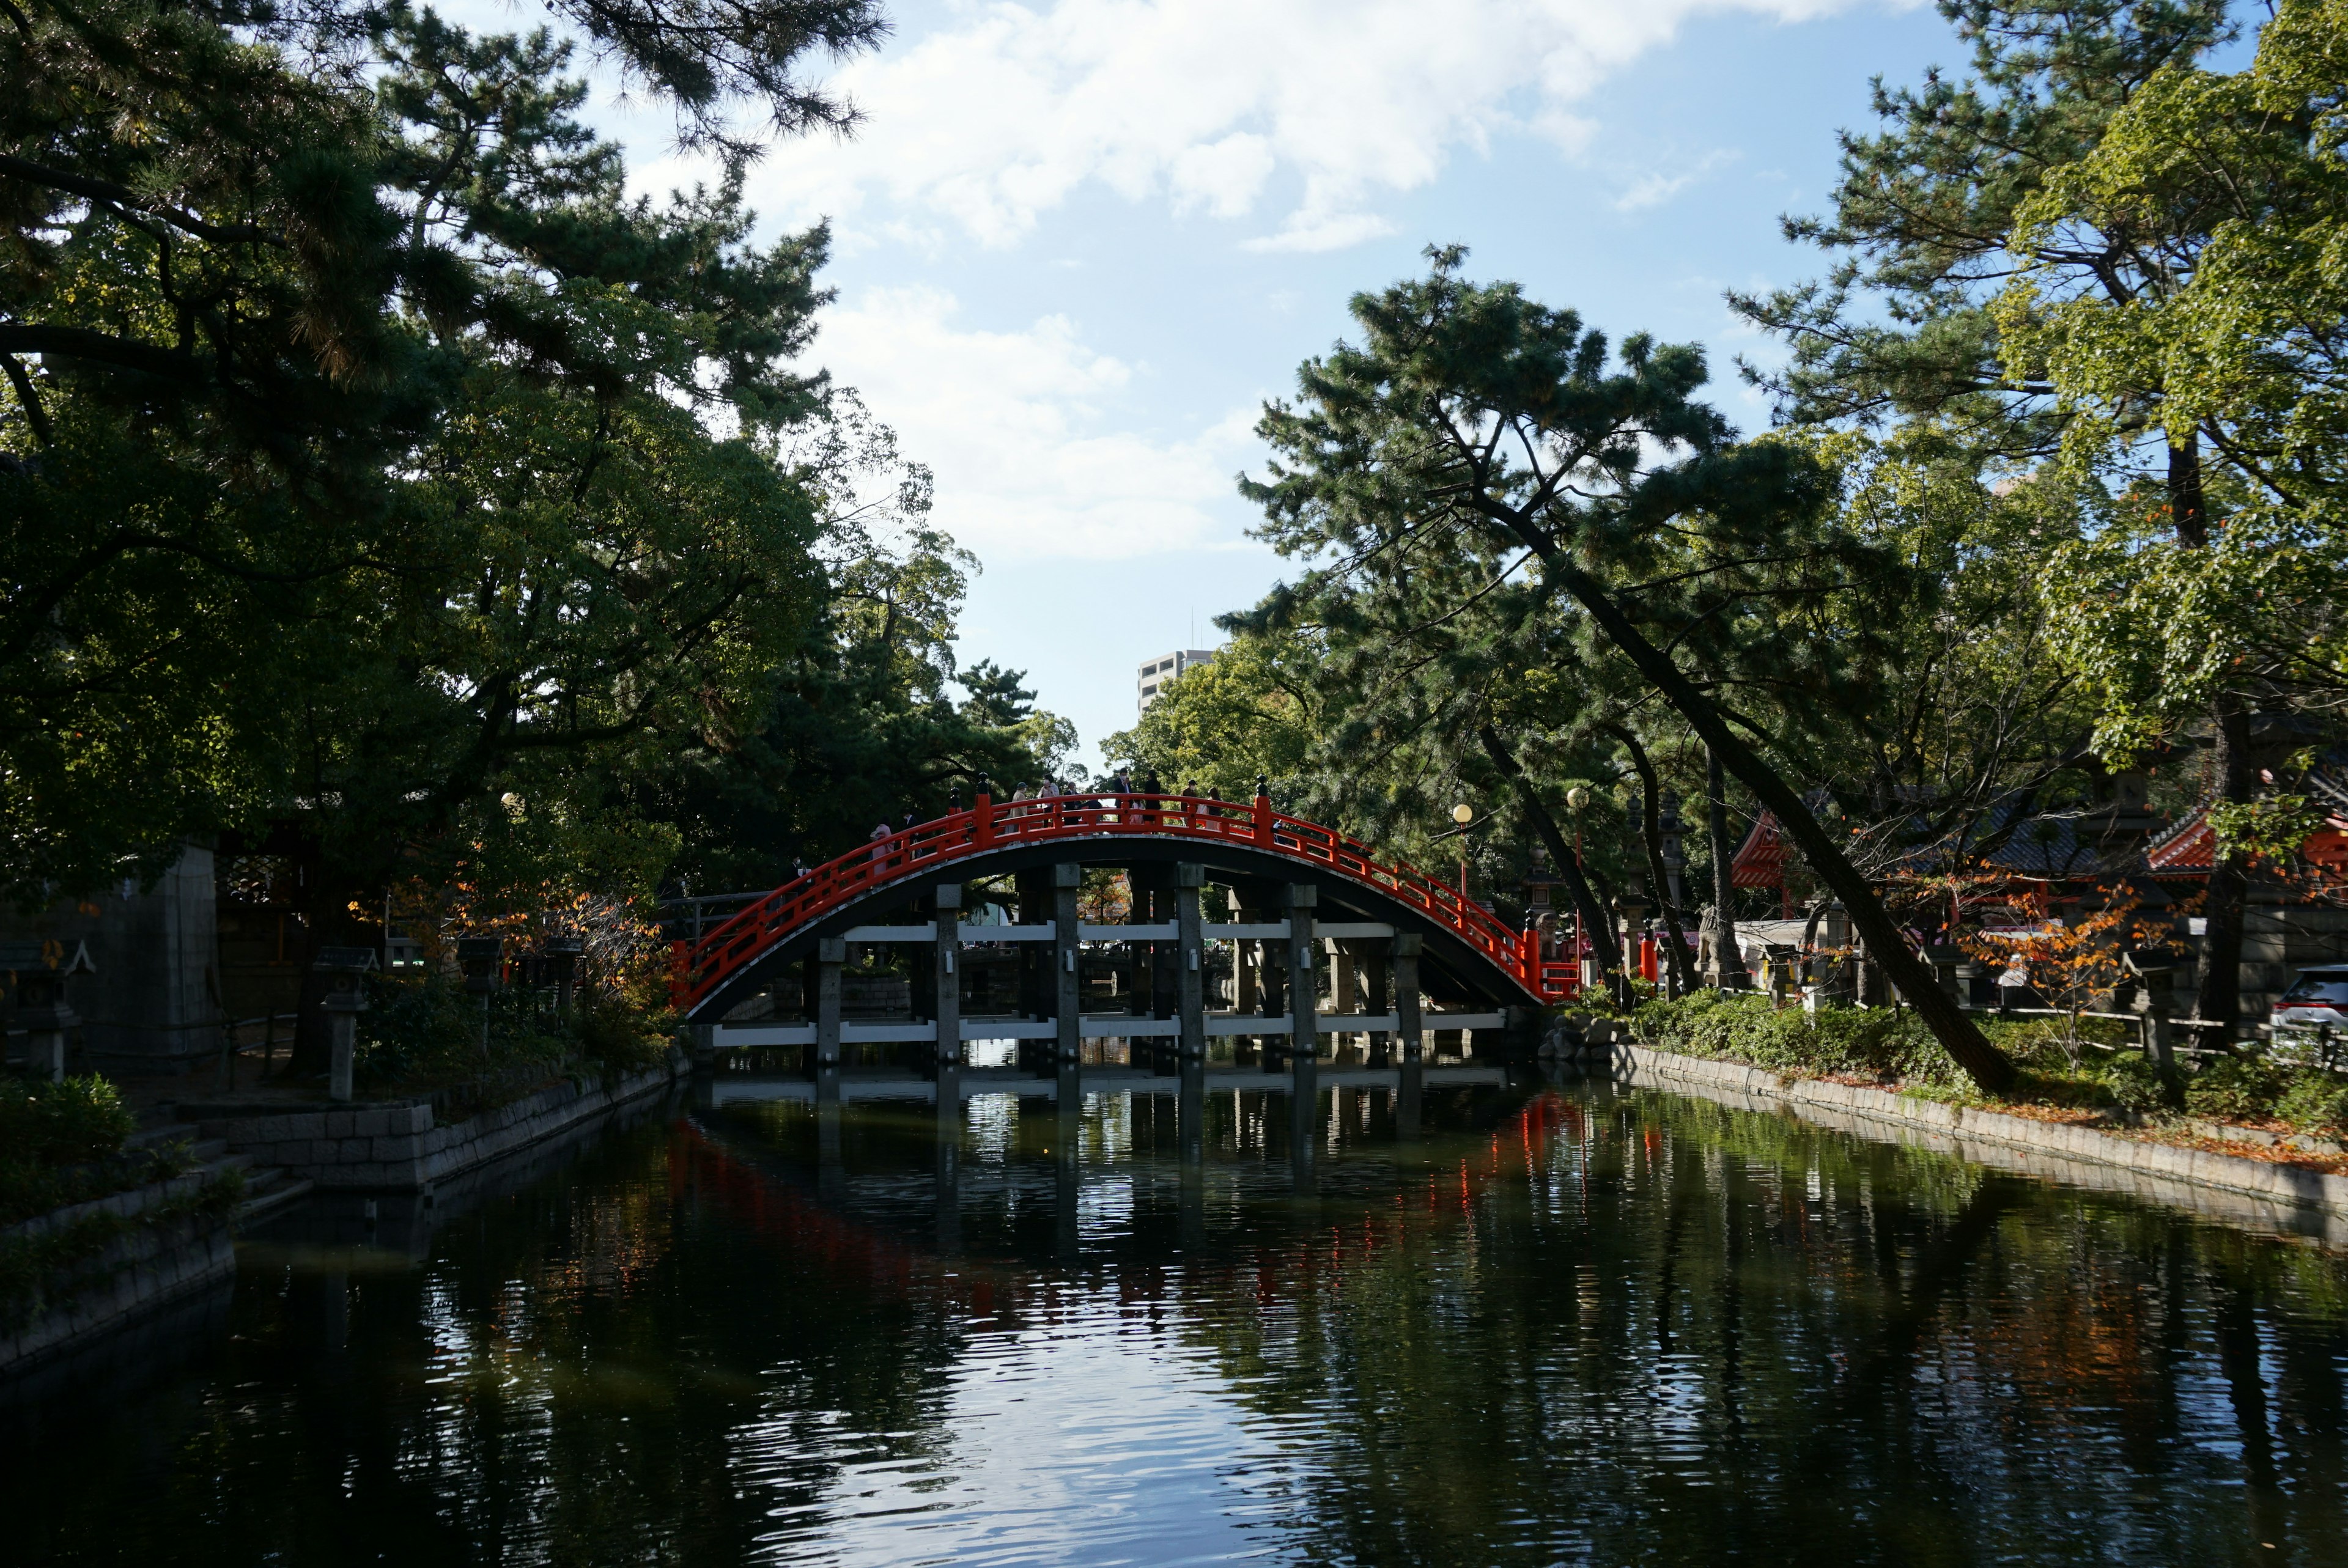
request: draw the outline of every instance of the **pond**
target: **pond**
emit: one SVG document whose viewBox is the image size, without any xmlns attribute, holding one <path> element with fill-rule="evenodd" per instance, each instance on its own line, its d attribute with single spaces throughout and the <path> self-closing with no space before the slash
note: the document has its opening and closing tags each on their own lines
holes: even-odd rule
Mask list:
<svg viewBox="0 0 2348 1568">
<path fill-rule="evenodd" d="M 1184 1563 L 1241 1558 L 1313 1563 L 2348 1563 L 2348 1260 L 2315 1245 L 1686 1098 L 1591 1083 L 1328 1089 L 1301 1131 L 1277 1092 L 1210 1090 L 1187 1160 L 1174 1097 L 1093 1093 L 1065 1119 L 1048 1101 L 985 1094 L 941 1120 L 925 1102 L 679 1104 L 516 1187 L 401 1226 L 321 1208 L 245 1241 L 232 1296 L 178 1353 L 0 1414 L 0 1510 L 10 1563 Z"/>
</svg>

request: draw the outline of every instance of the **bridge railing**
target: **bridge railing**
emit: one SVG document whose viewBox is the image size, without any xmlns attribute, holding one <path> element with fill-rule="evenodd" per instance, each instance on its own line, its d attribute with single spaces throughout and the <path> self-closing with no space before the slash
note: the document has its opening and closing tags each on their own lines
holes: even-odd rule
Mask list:
<svg viewBox="0 0 2348 1568">
<path fill-rule="evenodd" d="M 679 1007 L 695 1006 L 733 974 L 785 938 L 869 891 L 1006 845 L 1059 840 L 1165 835 L 1242 845 L 1322 866 L 1382 892 L 1451 932 L 1540 997 L 1559 1000 L 1575 990 L 1571 966 L 1543 961 L 1535 934 L 1515 930 L 1447 884 L 1402 866 L 1381 863 L 1366 845 L 1325 827 L 1276 812 L 1263 796 L 1246 805 L 1191 794 L 1057 795 L 998 803 L 982 795 L 973 807 L 890 834 L 821 866 L 752 903 L 698 939 L 672 945 L 672 994 Z"/>
</svg>

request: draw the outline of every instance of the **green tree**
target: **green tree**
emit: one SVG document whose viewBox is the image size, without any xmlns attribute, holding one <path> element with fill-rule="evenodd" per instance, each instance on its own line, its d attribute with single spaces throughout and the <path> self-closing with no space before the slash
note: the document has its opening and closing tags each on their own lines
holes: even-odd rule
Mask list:
<svg viewBox="0 0 2348 1568">
<path fill-rule="evenodd" d="M 1712 618 L 1686 618 L 1704 600 L 1795 601 L 1837 591 L 1871 561 L 1820 521 L 1830 513 L 1830 476 L 1803 448 L 1783 441 L 1735 444 L 1721 416 L 1694 397 L 1705 374 L 1699 351 L 1632 336 L 1616 355 L 1571 313 L 1534 304 L 1511 285 L 1475 286 L 1460 277 L 1458 251 L 1437 251 L 1429 276 L 1352 301 L 1364 340 L 1304 364 L 1299 405 L 1272 404 L 1258 428 L 1276 455 L 1266 478 L 1242 487 L 1268 513 L 1263 533 L 1283 554 L 1324 559 L 1324 577 L 1413 571 L 1422 557 L 1447 554 L 1477 561 L 1496 579 L 1520 566 L 1575 605 L 1594 630 L 1783 825 L 1952 1057 L 1986 1088 L 2004 1088 L 2013 1071 L 1935 984 L 1867 883 L 1781 770 L 1708 692 L 1700 656 Z"/>
<path fill-rule="evenodd" d="M 2204 253 L 2236 188 L 2224 175 L 2127 185 L 2157 139 L 2147 118 L 2180 101 L 2176 83 L 2202 76 L 2195 62 L 2236 34 L 2224 1 L 1942 0 L 1941 10 L 1972 46 L 1972 75 L 1960 84 L 1931 74 L 1918 92 L 1876 90 L 1879 134 L 1847 138 L 1833 219 L 1788 220 L 1787 231 L 1843 256 L 1827 283 L 1731 302 L 1794 347 L 1791 367 L 1772 378 L 1784 415 L 1797 421 L 1915 419 L 1984 470 L 2064 460 L 2075 495 L 2091 477 L 2120 490 L 2115 510 L 2085 493 L 2073 528 L 2103 537 L 2071 555 L 2054 600 L 2056 641 L 2107 698 L 2102 737 L 2142 743 L 2149 703 L 2175 716 L 2188 707 L 2209 751 L 2210 796 L 2221 817 L 2248 809 L 2260 790 L 2250 720 L 2271 688 L 2215 621 L 2187 614 L 2161 659 L 2140 634 L 2114 639 L 2113 594 L 2138 611 L 2178 597 L 2158 587 L 2141 601 L 2112 578 L 2160 529 L 2179 550 L 2204 553 L 2240 486 L 2210 487 L 2204 462 L 2219 424 L 2197 415 L 2199 369 L 2157 351 L 2136 326 L 2163 317 L 2204 266 Z M 2202 1018 L 2230 1026 L 2235 1012 L 2248 862 L 2240 845 L 2221 845 L 2207 893 L 2209 949 L 2198 1009 Z M 2207 166 L 2189 150 L 2166 167 Z"/>
<path fill-rule="evenodd" d="M 1190 668 L 1166 683 L 1132 729 L 1114 733 L 1102 742 L 1103 755 L 1139 774 L 1154 774 L 1167 790 L 1189 789 L 1229 802 L 1252 799 L 1260 778 L 1270 781 L 1278 797 L 1302 809 L 1300 777 L 1315 736 L 1314 644 L 1302 636 L 1276 632 L 1235 636 L 1210 663 Z"/>
</svg>

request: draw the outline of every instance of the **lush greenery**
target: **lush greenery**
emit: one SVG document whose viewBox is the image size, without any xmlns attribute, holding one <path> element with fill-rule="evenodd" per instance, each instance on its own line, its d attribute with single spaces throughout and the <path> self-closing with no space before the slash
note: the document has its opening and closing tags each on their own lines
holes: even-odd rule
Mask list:
<svg viewBox="0 0 2348 1568">
<path fill-rule="evenodd" d="M 53 1084 L 0 1072 L 0 1225 L 12 1225 L 57 1207 L 126 1190 L 183 1168 L 180 1150 L 167 1149 L 125 1154 L 124 1143 L 135 1129 L 135 1120 L 112 1083 L 100 1077 L 75 1077 Z"/>
<path fill-rule="evenodd" d="M 355 1078 L 364 1092 L 383 1095 L 464 1088 L 494 1096 L 536 1087 L 561 1074 L 584 1071 L 604 1081 L 655 1065 L 670 1049 L 662 1017 L 625 996 L 596 987 L 581 990 L 568 1009 L 558 1008 L 552 992 L 514 987 L 483 996 L 469 993 L 454 979 L 437 977 L 378 980 L 371 989 L 369 1009 L 359 1016 Z"/>
<path fill-rule="evenodd" d="M 1631 1013 L 1631 1027 L 1643 1042 L 1678 1054 L 1739 1062 L 1795 1076 L 1860 1080 L 1932 1098 L 1983 1102 L 1913 1014 L 1906 1009 L 1830 1008 L 1815 1013 L 1774 1006 L 1766 997 L 1700 992 L 1682 999 L 1647 1000 Z M 2114 1108 L 2162 1118 L 2176 1099 L 2117 1022 L 2018 1018 L 1984 1023 L 1991 1041 L 2018 1065 L 2016 1086 L 2002 1102 L 2070 1108 Z M 2255 1051 L 2214 1058 L 2183 1080 L 2182 1110 L 2193 1115 L 2226 1122 L 2281 1122 L 2295 1131 L 2326 1136 L 2348 1135 L 2348 1078 L 2317 1066 L 2281 1061 Z"/>
<path fill-rule="evenodd" d="M 2219 847 L 2207 886 L 2175 890 L 2207 924 L 2199 1017 L 2235 1022 L 2242 911 L 2255 876 L 2287 872 L 2322 810 L 2310 772 L 2343 736 L 2348 532 L 2338 518 L 2339 345 L 2348 335 L 2341 208 L 2348 3 L 2288 0 L 2268 14 L 2215 0 L 1941 0 L 1967 64 L 1874 92 L 1875 128 L 1848 133 L 1828 212 L 1786 222 L 1829 264 L 1819 281 L 1730 303 L 1787 352 L 1746 374 L 1775 395 L 1776 428 L 1741 438 L 1703 398 L 1709 368 L 1697 346 L 1608 333 L 1504 281 L 1471 280 L 1460 248 L 1431 247 L 1428 273 L 1354 297 L 1354 335 L 1301 368 L 1294 399 L 1268 405 L 1260 430 L 1274 456 L 1243 488 L 1266 512 L 1262 535 L 1300 569 L 1261 604 L 1221 620 L 1234 639 L 1219 664 L 1178 680 L 1115 754 L 1168 780 L 1270 774 L 1275 796 L 1439 868 L 1460 859 L 1511 919 L 1513 886 L 1545 861 L 1590 928 L 1628 891 L 1693 928 L 1701 905 L 1751 918 L 1776 900 L 1732 888 L 1722 866 L 1763 807 L 1789 839 L 1788 898 L 1842 897 L 1872 950 L 1964 938 L 1984 923 L 2092 918 L 2112 900 L 2147 897 L 2147 936 L 2183 921 L 2167 895 L 2124 894 L 2147 804 L 2174 819 L 2206 805 Z M 2258 35 L 2246 67 L 2210 68 L 2250 26 Z M 1972 1055 L 1956 1020 L 1933 1019 L 1949 1049 Z"/>
<path fill-rule="evenodd" d="M 53 1083 L 0 1073 L 0 1228 L 17 1225 L 64 1207 L 104 1198 L 181 1174 L 189 1168 L 188 1151 L 180 1143 L 125 1149 L 136 1122 L 111 1082 L 100 1077 L 77 1077 Z M 0 1330 L 18 1326 L 41 1305 L 87 1286 L 86 1266 L 115 1241 L 133 1231 L 220 1216 L 242 1194 L 242 1180 L 232 1173 L 126 1217 L 108 1212 L 83 1215 L 62 1226 L 0 1238 Z"/>
<path fill-rule="evenodd" d="M 745 200 L 744 110 L 786 129 L 851 127 L 853 111 L 807 85 L 808 62 L 873 43 L 883 29 L 867 0 L 762 0 L 714 11 L 555 0 L 552 9 L 676 111 L 687 139 L 721 154 L 716 182 L 656 200 L 630 196 L 620 150 L 585 129 L 571 47 L 544 32 L 479 36 L 405 4 L 288 7 L 30 0 L 0 30 L 0 569 L 14 587 L 0 620 L 0 885 L 31 904 L 158 866 L 187 835 L 224 831 L 298 861 L 313 940 L 365 939 L 352 922 L 396 886 L 466 888 L 474 911 L 559 904 L 582 888 L 643 895 L 668 877 L 757 885 L 848 846 L 880 816 L 932 809 L 979 774 L 1032 783 L 1068 738 L 1005 671 L 956 671 L 949 644 L 972 561 L 930 524 L 928 475 L 807 358 L 822 304 L 823 229 L 758 243 Z"/>
</svg>

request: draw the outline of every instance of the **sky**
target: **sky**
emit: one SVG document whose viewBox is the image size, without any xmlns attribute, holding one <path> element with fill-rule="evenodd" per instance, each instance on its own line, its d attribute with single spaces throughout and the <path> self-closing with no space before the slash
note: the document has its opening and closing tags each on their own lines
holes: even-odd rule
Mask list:
<svg viewBox="0 0 2348 1568">
<path fill-rule="evenodd" d="M 1727 312 L 1723 294 L 1818 276 L 1823 258 L 1781 239 L 1779 216 L 1822 210 L 1836 170 L 1838 128 L 1869 127 L 1869 77 L 1911 81 L 1929 65 L 1962 66 L 1963 47 L 1931 6 L 1876 0 L 975 0 L 898 1 L 888 44 L 827 74 L 867 117 L 852 139 L 815 137 L 775 145 L 749 176 L 765 234 L 830 220 L 836 291 L 810 358 L 851 387 L 936 477 L 934 519 L 980 558 L 956 651 L 1026 671 L 1043 705 L 1076 723 L 1088 766 L 1103 737 L 1135 722 L 1136 665 L 1170 649 L 1215 646 L 1214 615 L 1253 603 L 1282 572 L 1233 482 L 1263 461 L 1252 427 L 1264 401 L 1291 390 L 1299 364 L 1346 334 L 1348 296 L 1419 272 L 1428 243 L 1465 243 L 1471 278 L 1507 278 L 1617 338 L 1634 330 L 1708 348 L 1716 404 L 1745 429 L 1766 425 L 1766 402 L 1737 378 L 1734 360 L 1774 352 Z M 596 119 L 627 145 L 638 185 L 659 193 L 695 174 L 675 153 L 673 120 L 604 98 Z M 478 26 L 520 26 L 528 14 L 476 0 L 452 9 Z"/>
</svg>

